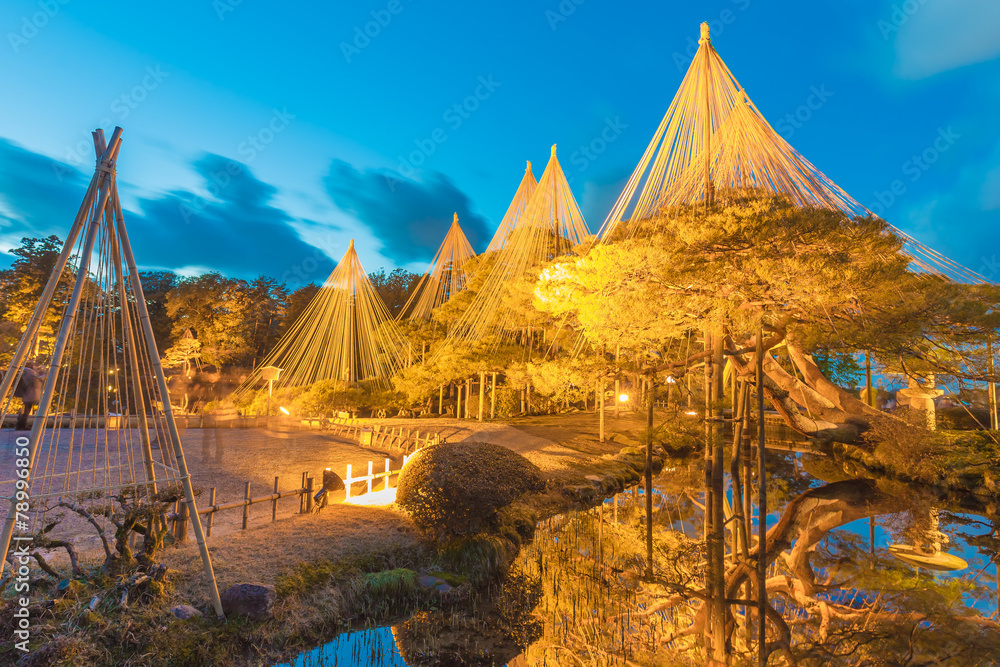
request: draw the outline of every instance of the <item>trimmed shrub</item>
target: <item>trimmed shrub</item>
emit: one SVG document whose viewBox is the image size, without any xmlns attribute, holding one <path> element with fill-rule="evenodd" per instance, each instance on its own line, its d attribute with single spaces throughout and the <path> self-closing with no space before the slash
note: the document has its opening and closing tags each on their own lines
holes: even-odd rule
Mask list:
<svg viewBox="0 0 1000 667">
<path fill-rule="evenodd" d="M 396 502 L 411 515 L 417 525 L 441 538 L 453 535 L 461 535 L 495 527 L 498 511 L 507 506 L 524 493 L 544 491 L 545 482 L 538 468 L 522 456 L 502 446 L 486 443 L 463 442 L 434 445 L 421 450 L 406 465 L 399 479 Z"/>
</svg>

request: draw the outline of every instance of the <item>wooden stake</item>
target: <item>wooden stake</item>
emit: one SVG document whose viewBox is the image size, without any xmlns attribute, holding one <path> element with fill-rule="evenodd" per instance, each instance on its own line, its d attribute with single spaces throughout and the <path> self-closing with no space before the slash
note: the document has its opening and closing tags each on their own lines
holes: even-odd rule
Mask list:
<svg viewBox="0 0 1000 667">
<path fill-rule="evenodd" d="M 276 521 L 276 517 L 277 497 L 272 502 L 272 522 Z M 274 484 L 274 493 L 277 495 L 279 492 L 279 477 L 275 475 Z"/>
<path fill-rule="evenodd" d="M 304 490 L 307 484 L 307 472 L 303 472 L 301 476 L 301 483 L 300 488 Z M 300 514 L 304 514 L 306 512 L 305 507 L 305 501 L 304 496 L 300 494 Z"/>
<path fill-rule="evenodd" d="M 496 393 L 496 381 L 497 373 L 493 371 L 492 375 L 491 396 L 490 418 L 495 420 Z"/>
<path fill-rule="evenodd" d="M 485 385 L 485 372 L 481 371 L 479 375 L 479 408 L 478 421 L 482 422 L 484 418 Z"/>
<path fill-rule="evenodd" d="M 245 482 L 244 498 L 245 504 L 243 508 L 242 529 L 246 531 L 248 523 L 250 506 L 250 480 Z"/>
<path fill-rule="evenodd" d="M 209 513 L 207 519 L 207 528 L 206 532 L 207 538 L 211 536 L 212 529 L 214 521 L 214 511 Z M 216 502 L 216 487 L 212 487 L 210 490 L 209 506 L 214 509 Z"/>
<path fill-rule="evenodd" d="M 177 521 L 175 524 L 175 539 L 180 543 L 187 543 L 187 538 L 188 526 L 190 518 L 189 508 L 187 503 L 181 502 L 179 505 L 179 516 Z"/>
</svg>

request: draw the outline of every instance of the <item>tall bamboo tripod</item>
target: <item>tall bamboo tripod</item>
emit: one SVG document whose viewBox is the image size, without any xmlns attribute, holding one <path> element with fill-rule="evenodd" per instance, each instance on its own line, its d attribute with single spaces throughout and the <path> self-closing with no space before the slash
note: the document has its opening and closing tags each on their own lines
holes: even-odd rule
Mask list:
<svg viewBox="0 0 1000 667">
<path fill-rule="evenodd" d="M 30 356 L 36 350 L 43 321 L 52 310 L 62 311 L 37 411 L 25 444 L 28 466 L 19 468 L 17 481 L 0 482 L 27 491 L 27 499 L 13 492 L 0 540 L 5 555 L 13 540 L 28 542 L 55 502 L 92 503 L 110 507 L 112 495 L 152 499 L 159 487 L 179 486 L 190 517 L 198 516 L 191 480 L 171 406 L 142 288 L 116 188 L 116 163 L 121 145 L 122 128 L 116 128 L 108 142 L 100 129 L 93 133 L 97 166 L 61 252 L 0 385 L 0 421 L 9 411 L 14 388 L 21 379 Z M 220 617 L 224 616 L 202 525 L 198 520 L 193 522 L 214 609 Z M 55 292 L 71 278 L 73 287 L 65 306 Z M 160 444 L 154 457 L 153 441 Z"/>
</svg>

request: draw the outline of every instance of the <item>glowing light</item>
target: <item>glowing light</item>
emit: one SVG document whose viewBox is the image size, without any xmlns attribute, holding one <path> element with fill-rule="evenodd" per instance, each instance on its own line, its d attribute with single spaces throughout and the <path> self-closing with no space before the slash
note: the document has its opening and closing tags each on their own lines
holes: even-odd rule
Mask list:
<svg viewBox="0 0 1000 667">
<path fill-rule="evenodd" d="M 393 504 L 395 501 L 397 489 L 391 486 L 390 488 L 359 495 L 353 495 L 344 501 L 345 504 L 372 506 L 387 506 Z"/>
<path fill-rule="evenodd" d="M 697 416 L 698 413 L 695 411 L 685 411 L 684 414 L 690 416 Z"/>
<path fill-rule="evenodd" d="M 665 380 L 666 383 L 669 384 L 674 384 L 676 381 L 672 376 L 668 376 Z"/>
<path fill-rule="evenodd" d="M 629 398 L 630 397 L 626 394 L 620 394 L 618 398 L 620 402 L 628 402 Z"/>
<path fill-rule="evenodd" d="M 283 414 L 288 415 L 290 414 L 288 410 L 284 407 L 279 407 L 279 409 Z"/>
</svg>

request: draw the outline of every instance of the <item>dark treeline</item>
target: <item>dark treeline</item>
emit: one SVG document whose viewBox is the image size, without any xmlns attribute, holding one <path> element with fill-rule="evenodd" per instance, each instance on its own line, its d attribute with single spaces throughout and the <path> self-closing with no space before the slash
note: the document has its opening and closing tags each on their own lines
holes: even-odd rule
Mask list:
<svg viewBox="0 0 1000 667">
<path fill-rule="evenodd" d="M 184 335 L 189 329 L 198 342 L 201 362 L 223 366 L 252 367 L 261 361 L 305 309 L 320 287 L 314 283 L 294 290 L 270 277 L 261 275 L 251 280 L 230 278 L 216 272 L 185 278 L 166 271 L 144 271 L 140 275 L 159 352 L 169 358 L 176 346 L 176 356 L 186 357 Z M 63 243 L 57 236 L 45 238 L 23 238 L 20 247 L 9 250 L 16 258 L 11 267 L 0 272 L 0 365 L 5 367 L 52 271 Z M 403 269 L 381 269 L 368 275 L 394 317 L 401 310 L 419 276 Z M 42 338 L 54 336 L 60 314 L 53 309 L 42 328 Z M 67 274 L 55 301 L 65 303 L 60 297 L 68 299 L 72 275 Z"/>
</svg>

